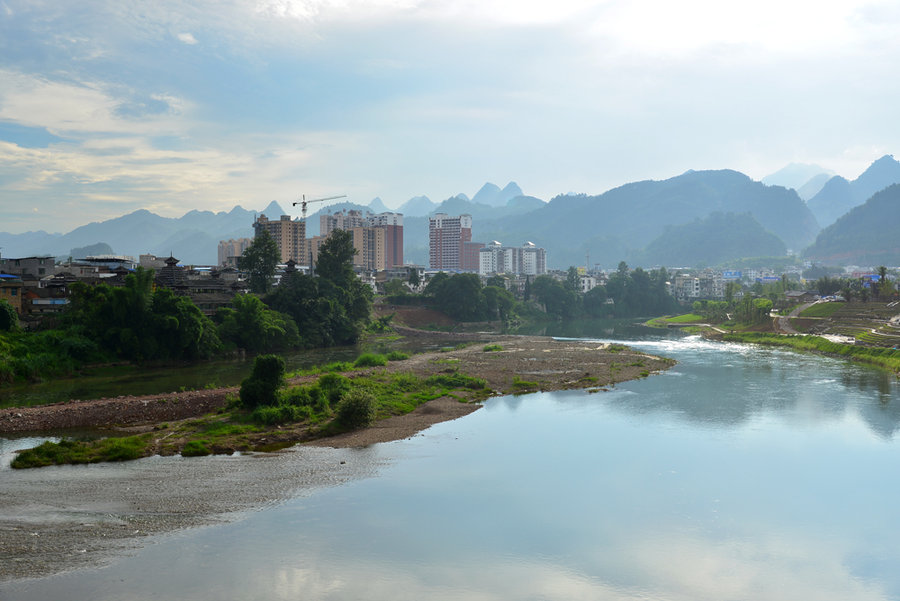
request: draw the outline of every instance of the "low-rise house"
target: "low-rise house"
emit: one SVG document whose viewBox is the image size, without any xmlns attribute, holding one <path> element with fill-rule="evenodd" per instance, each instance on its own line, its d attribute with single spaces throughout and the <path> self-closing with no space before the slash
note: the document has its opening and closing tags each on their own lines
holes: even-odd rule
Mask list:
<svg viewBox="0 0 900 601">
<path fill-rule="evenodd" d="M 23 307 L 24 285 L 22 279 L 12 274 L 8 274 L 0 273 L 0 299 L 9 303 L 16 311 L 20 315 L 24 315 Z"/>
</svg>

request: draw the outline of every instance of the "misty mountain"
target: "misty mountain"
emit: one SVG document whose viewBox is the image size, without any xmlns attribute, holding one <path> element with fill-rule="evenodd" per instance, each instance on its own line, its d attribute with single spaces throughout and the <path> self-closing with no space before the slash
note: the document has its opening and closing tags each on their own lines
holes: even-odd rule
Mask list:
<svg viewBox="0 0 900 601">
<path fill-rule="evenodd" d="M 72 248 L 69 252 L 63 259 L 68 259 L 68 257 L 72 257 L 74 259 L 83 259 L 89 256 L 109 255 L 114 254 L 112 248 L 106 243 L 101 242 L 89 246 L 77 248 Z"/>
<path fill-rule="evenodd" d="M 787 250 L 784 243 L 775 235 L 767 231 L 749 213 L 739 214 L 715 212 L 704 218 L 698 218 L 691 222 L 683 225 L 667 226 L 663 234 L 651 242 L 634 262 L 639 265 L 696 266 L 714 266 L 726 261 L 748 257 L 783 256 Z"/>
<path fill-rule="evenodd" d="M 396 211 L 407 217 L 422 217 L 434 211 L 438 204 L 432 201 L 426 196 L 417 196 L 410 199 L 400 206 Z"/>
<path fill-rule="evenodd" d="M 831 224 L 854 207 L 862 204 L 874 194 L 896 183 L 900 183 L 900 162 L 896 161 L 891 155 L 885 155 L 872 163 L 857 179 L 851 182 L 840 176 L 832 177 L 819 192 L 808 201 L 809 208 L 815 215 L 820 225 L 826 226 Z"/>
<path fill-rule="evenodd" d="M 376 214 L 380 213 L 389 212 L 393 212 L 385 205 L 380 197 L 375 197 L 369 204 L 367 208 L 371 212 Z"/>
<path fill-rule="evenodd" d="M 825 175 L 823 183 L 835 173 L 816 164 L 792 163 L 777 171 L 763 178 L 761 182 L 767 185 L 776 185 L 797 190 L 799 194 L 799 189 L 814 179 L 820 179 Z"/>
<path fill-rule="evenodd" d="M 806 258 L 829 265 L 858 265 L 863 266 L 900 265 L 900 237 L 897 230 L 900 219 L 900 184 L 895 184 L 877 193 L 862 205 L 856 207 L 823 230 L 812 245 L 803 253 Z"/>
<path fill-rule="evenodd" d="M 32 232 L 17 235 L 0 234 L 0 244 L 6 257 L 21 257 L 38 255 L 69 256 L 73 249 L 89 247 L 103 241 L 116 254 L 137 256 L 148 253 L 168 256 L 170 252 L 184 263 L 216 265 L 218 240 L 253 236 L 252 224 L 259 213 L 236 206 L 230 212 L 190 211 L 180 218 L 165 218 L 143 209 L 109 220 L 87 224 L 64 234 L 48 234 L 44 232 Z M 264 211 L 268 217 L 279 218 L 284 210 L 274 201 Z"/>
<path fill-rule="evenodd" d="M 542 207 L 526 213 L 483 222 L 473 221 L 473 237 L 477 240 L 498 240 L 507 245 L 519 245 L 528 239 L 548 250 L 548 262 L 555 268 L 584 264 L 585 255 L 589 252 L 592 262 L 613 266 L 625 256 L 640 251 L 665 232 L 667 226 L 682 225 L 715 213 L 749 214 L 766 230 L 776 235 L 790 248 L 801 249 L 811 242 L 819 230 L 817 221 L 795 191 L 778 186 L 767 186 L 734 170 L 693 171 L 662 181 L 651 180 L 627 184 L 595 196 L 579 195 L 558 196 Z"/>
<path fill-rule="evenodd" d="M 827 173 L 820 173 L 812 178 L 796 190 L 801 199 L 808 201 L 821 191 L 826 184 L 833 176 L 833 174 Z"/>
<path fill-rule="evenodd" d="M 510 200 L 523 195 L 523 193 L 519 186 L 514 182 L 510 182 L 502 190 L 493 183 L 488 182 L 479 190 L 471 200 L 472 203 L 486 205 L 492 207 L 505 207 Z"/>
</svg>

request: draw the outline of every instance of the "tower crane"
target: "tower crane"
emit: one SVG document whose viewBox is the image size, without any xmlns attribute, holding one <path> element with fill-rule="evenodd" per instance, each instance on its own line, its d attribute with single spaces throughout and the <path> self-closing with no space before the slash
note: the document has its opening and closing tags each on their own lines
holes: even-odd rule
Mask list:
<svg viewBox="0 0 900 601">
<path fill-rule="evenodd" d="M 306 200 L 305 193 L 302 197 L 301 201 L 293 202 L 291 206 L 295 206 L 300 203 L 302 210 L 302 219 L 305 224 L 307 209 L 307 204 L 312 203 L 336 199 L 341 198 L 345 198 L 347 195 L 339 195 L 320 198 Z"/>
</svg>

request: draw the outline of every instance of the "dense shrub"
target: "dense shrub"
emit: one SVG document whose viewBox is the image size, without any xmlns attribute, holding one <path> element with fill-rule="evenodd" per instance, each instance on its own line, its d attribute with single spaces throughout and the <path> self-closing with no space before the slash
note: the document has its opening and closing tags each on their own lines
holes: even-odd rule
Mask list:
<svg viewBox="0 0 900 601">
<path fill-rule="evenodd" d="M 336 421 L 342 426 L 348 429 L 356 429 L 366 427 L 370 425 L 374 422 L 376 415 L 376 398 L 370 393 L 364 390 L 356 389 L 349 392 L 338 405 Z"/>
<path fill-rule="evenodd" d="M 211 452 L 202 441 L 190 441 L 182 447 L 181 455 L 184 457 L 191 457 L 206 456 L 211 454 Z"/>
<path fill-rule="evenodd" d="M 482 390 L 488 385 L 484 379 L 476 378 L 455 372 L 450 374 L 437 374 L 429 377 L 426 381 L 426 383 L 447 388 L 467 388 L 475 390 Z"/>
<path fill-rule="evenodd" d="M 329 373 L 320 377 L 318 381 L 318 387 L 331 405 L 335 405 L 340 401 L 342 397 L 350 388 L 350 380 L 344 376 L 334 373 Z"/>
<path fill-rule="evenodd" d="M 280 357 L 275 355 L 260 355 L 255 360 L 253 370 L 250 376 L 242 382 L 240 393 L 241 404 L 247 408 L 253 408 L 263 405 L 273 405 L 276 401 L 276 393 L 283 383 L 285 370 L 284 360 Z"/>
<path fill-rule="evenodd" d="M 409 358 L 409 354 L 399 351 L 392 351 L 385 356 L 390 361 L 398 361 L 405 360 Z"/>
<path fill-rule="evenodd" d="M 359 356 L 354 363 L 354 367 L 372 367 L 383 366 L 387 364 L 387 359 L 384 355 L 373 353 L 366 353 Z"/>
</svg>

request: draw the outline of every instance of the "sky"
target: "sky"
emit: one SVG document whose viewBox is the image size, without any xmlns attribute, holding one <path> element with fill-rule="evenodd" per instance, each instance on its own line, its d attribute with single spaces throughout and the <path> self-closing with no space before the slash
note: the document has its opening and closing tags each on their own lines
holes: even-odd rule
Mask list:
<svg viewBox="0 0 900 601">
<path fill-rule="evenodd" d="M 437 202 L 460 193 L 472 196 L 483 184 L 517 182 L 526 194 L 545 199 L 571 192 L 597 194 L 630 181 L 669 178 L 690 169 L 737 169 L 758 180 L 792 162 L 814 163 L 853 180 L 876 158 L 900 150 L 900 77 L 900 2 L 855 0 L 454 0 L 85 0 L 0 0 L 0 232 L 62 231 L 143 209 L 174 218 L 192 209 L 227 211 L 236 205 L 259 210 L 275 199 L 286 209 L 294 200 L 339 195 L 362 205 L 379 196 L 391 209 L 420 194 Z"/>
</svg>

